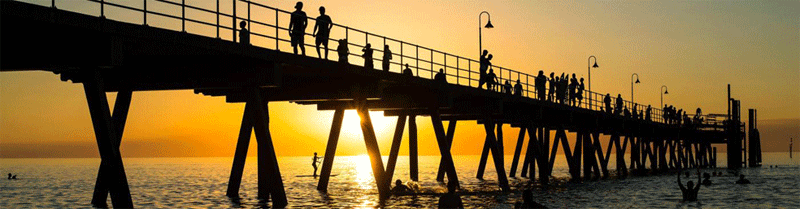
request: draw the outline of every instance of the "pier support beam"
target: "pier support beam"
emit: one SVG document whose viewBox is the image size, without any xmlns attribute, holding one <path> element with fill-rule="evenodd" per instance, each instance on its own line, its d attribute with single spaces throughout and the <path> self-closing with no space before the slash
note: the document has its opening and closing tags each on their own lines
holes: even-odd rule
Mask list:
<svg viewBox="0 0 800 209">
<path fill-rule="evenodd" d="M 87 81 L 84 85 L 97 140 L 101 155 L 101 164 L 97 176 L 96 183 L 91 204 L 97 207 L 106 207 L 108 195 L 111 190 L 112 194 L 112 203 L 114 207 L 133 207 L 131 198 L 119 150 L 120 145 L 131 101 L 132 91 L 128 90 L 119 91 L 116 98 L 113 115 L 108 115 L 110 110 L 102 81 L 100 77 L 95 77 L 95 81 Z M 102 157 L 105 152 L 106 156 Z M 118 163 L 116 158 L 119 158 Z"/>
<path fill-rule="evenodd" d="M 550 131 L 543 127 L 537 128 L 530 127 L 534 130 L 538 130 L 538 137 L 536 137 L 536 132 L 529 131 L 529 138 L 531 138 L 531 142 L 535 142 L 537 152 L 536 155 L 536 161 L 539 168 L 539 178 L 540 184 L 544 185 L 548 185 L 550 176 L 552 172 L 552 168 L 549 157 L 549 140 L 550 136 L 549 132 Z M 533 179 L 533 173 L 530 173 L 531 179 Z"/>
<path fill-rule="evenodd" d="M 402 136 L 404 131 L 407 115 L 399 115 L 397 121 L 390 152 L 389 158 L 387 163 L 385 175 L 386 175 L 385 180 L 386 187 L 390 187 L 392 181 L 398 155 L 400 149 L 400 145 L 402 141 Z"/>
<path fill-rule="evenodd" d="M 246 103 L 243 113 L 242 122 L 235 152 L 227 189 L 226 196 L 233 198 L 239 198 L 239 191 L 247 154 L 250 142 L 250 140 L 253 128 L 253 120 L 251 115 L 253 115 L 253 105 Z"/>
<path fill-rule="evenodd" d="M 335 110 L 332 124 L 324 158 L 320 174 L 320 178 L 318 183 L 317 190 L 322 191 L 327 191 L 328 185 L 333 163 L 342 125 L 345 110 L 343 108 L 339 108 Z"/>
<path fill-rule="evenodd" d="M 417 136 L 416 115 L 410 115 L 408 119 L 409 133 L 409 159 L 410 179 L 413 181 L 419 181 L 418 174 L 418 153 Z"/>
<path fill-rule="evenodd" d="M 503 156 L 501 149 L 501 147 L 496 140 L 495 134 L 493 129 L 495 125 L 491 120 L 487 118 L 484 123 L 484 127 L 486 131 L 488 137 L 489 147 L 491 149 L 493 161 L 494 161 L 495 167 L 498 177 L 498 183 L 502 190 L 505 191 L 511 190 L 509 189 L 507 177 L 504 169 Z"/>
<path fill-rule="evenodd" d="M 446 136 L 448 141 L 447 142 L 450 146 L 451 149 L 452 147 L 453 141 L 457 120 L 450 120 L 448 124 L 448 127 Z M 440 157 L 440 162 L 438 168 L 436 180 L 440 182 L 442 182 L 444 178 L 445 174 L 444 173 L 444 159 Z"/>
<path fill-rule="evenodd" d="M 370 158 L 374 177 L 378 188 L 380 199 L 382 201 L 389 197 L 390 191 L 387 184 L 385 184 L 386 180 L 384 180 L 385 174 L 383 163 L 379 149 L 376 136 L 374 130 L 368 110 L 366 106 L 366 100 L 360 99 L 357 110 L 361 120 L 361 127 L 365 142 L 368 154 Z"/>
<path fill-rule="evenodd" d="M 269 118 L 268 103 L 263 97 L 258 89 L 254 88 L 252 91 L 250 101 L 254 106 L 254 128 L 257 142 L 258 158 L 258 198 L 264 200 L 271 197 L 272 203 L 272 207 L 279 208 L 285 207 L 288 203 L 283 184 L 269 127 Z"/>
<path fill-rule="evenodd" d="M 519 133 L 518 139 L 516 143 L 514 155 L 512 161 L 511 167 L 509 173 L 509 177 L 515 177 L 515 175 L 518 164 L 520 154 L 525 138 L 526 127 L 521 127 Z M 526 171 L 522 171 L 523 175 Z M 526 160 L 522 160 L 527 162 L 527 158 Z M 529 142 L 529 144 L 531 143 L 533 142 Z"/>
<path fill-rule="evenodd" d="M 440 152 L 442 156 L 442 160 L 449 184 L 451 182 L 455 184 L 457 188 L 460 187 L 452 156 L 450 152 L 450 145 L 447 141 L 447 136 L 446 136 L 439 111 L 437 107 L 431 107 L 430 110 L 431 120 L 437 140 Z"/>
</svg>

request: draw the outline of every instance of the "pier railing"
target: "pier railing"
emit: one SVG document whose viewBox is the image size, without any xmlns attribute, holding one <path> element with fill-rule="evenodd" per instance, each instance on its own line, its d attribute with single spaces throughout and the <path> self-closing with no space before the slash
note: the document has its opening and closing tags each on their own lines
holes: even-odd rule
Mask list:
<svg viewBox="0 0 800 209">
<path fill-rule="evenodd" d="M 292 50 L 288 27 L 291 17 L 291 12 L 248 0 L 187 1 L 183 0 L 132 0 L 128 1 L 86 0 L 99 6 L 99 16 L 123 22 L 136 22 L 141 14 L 140 24 L 151 27 L 155 27 L 217 38 L 237 42 L 238 32 L 237 26 L 239 21 L 245 21 L 250 34 L 250 43 L 254 46 L 283 51 Z M 338 39 L 346 39 L 351 49 L 348 58 L 351 64 L 363 66 L 365 60 L 358 54 L 352 53 L 370 43 L 380 44 L 375 46 L 372 60 L 377 68 L 381 68 L 384 54 L 391 54 L 392 58 L 387 71 L 401 73 L 407 63 L 415 76 L 424 78 L 433 79 L 438 69 L 442 69 L 448 83 L 478 88 L 480 62 L 475 60 L 401 40 L 372 33 L 333 22 L 333 26 L 329 38 L 330 45 L 338 45 Z M 495 70 L 500 87 L 507 81 L 513 86 L 518 80 L 523 89 L 522 96 L 544 100 L 548 98 L 538 98 L 534 82 L 537 76 L 495 65 L 489 67 Z M 604 94 L 583 90 L 583 101 L 577 107 L 598 111 L 605 111 Z M 311 39 L 304 42 L 309 57 L 315 55 L 314 35 L 308 32 L 313 30 L 316 19 L 308 16 L 308 26 L 303 37 Z M 663 110 L 657 106 L 651 108 L 650 117 L 652 121 L 664 123 Z M 623 106 L 632 112 L 635 107 L 645 113 L 646 105 L 624 101 Z M 51 0 L 49 6 L 55 9 L 61 4 L 72 4 L 77 2 L 70 0 Z M 339 60 L 335 47 L 329 47 L 329 60 Z M 66 10 L 86 14 L 87 8 Z M 380 45 L 389 46 L 391 53 L 387 53 Z M 611 96 L 612 106 L 616 106 L 616 97 Z M 98 15 L 94 9 L 88 15 Z M 308 7 L 307 11 L 316 10 Z M 111 13 L 105 12 L 112 9 Z"/>
</svg>

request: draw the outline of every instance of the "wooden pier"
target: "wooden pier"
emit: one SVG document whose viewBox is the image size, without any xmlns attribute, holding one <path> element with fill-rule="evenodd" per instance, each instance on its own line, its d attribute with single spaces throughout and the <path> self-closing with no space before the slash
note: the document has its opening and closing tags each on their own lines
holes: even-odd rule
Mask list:
<svg viewBox="0 0 800 209">
<path fill-rule="evenodd" d="M 484 126 L 486 135 L 476 178 L 482 179 L 490 153 L 494 163 L 500 190 L 509 190 L 508 175 L 536 179 L 543 184 L 549 183 L 558 149 L 563 150 L 572 180 L 577 181 L 610 177 L 612 171 L 608 167 L 612 150 L 616 155 L 616 173 L 621 176 L 685 168 L 716 167 L 716 150 L 711 144 L 728 144 L 729 168 L 741 167 L 743 160 L 730 153 L 741 153 L 743 126 L 738 116 L 738 100 L 731 116 L 715 123 L 688 125 L 664 124 L 659 109 L 652 109 L 653 122 L 600 112 L 602 94 L 587 92 L 585 98 L 594 105 L 569 106 L 535 98 L 536 92 L 527 74 L 498 67 L 501 81 L 524 80 L 523 95 L 512 95 L 476 88 L 478 74 L 472 67 L 477 61 L 339 25 L 349 31 L 351 38 L 359 34 L 375 42 L 396 41 L 416 50 L 416 55 L 400 52 L 401 60 L 391 65 L 413 64 L 413 76 L 284 52 L 280 49 L 240 44 L 229 40 L 186 33 L 184 29 L 166 29 L 128 23 L 46 7 L 11 1 L 0 1 L 3 21 L 1 71 L 43 70 L 59 74 L 62 80 L 83 84 L 102 161 L 99 170 L 92 204 L 104 207 L 109 193 L 114 207 L 133 207 L 119 150 L 132 93 L 139 91 L 164 90 L 192 90 L 196 93 L 211 96 L 224 96 L 229 103 L 246 103 L 227 190 L 228 197 L 237 198 L 251 133 L 255 131 L 258 154 L 258 198 L 271 201 L 272 207 L 282 207 L 288 204 L 270 132 L 269 102 L 289 101 L 302 105 L 315 105 L 319 111 L 335 111 L 317 189 L 327 191 L 343 120 L 344 110 L 356 109 L 361 118 L 361 127 L 381 200 L 387 198 L 397 162 L 402 136 L 409 134 L 410 180 L 425 181 L 430 179 L 419 179 L 416 117 L 430 117 L 441 156 L 436 181 L 460 182 L 450 151 L 458 123 L 474 121 Z M 373 125 L 367 111 L 383 111 L 385 116 L 398 117 L 388 162 L 383 165 Z M 506 125 L 520 129 L 514 149 L 511 167 L 507 173 L 504 166 L 504 137 L 502 127 Z M 141 12 L 146 16 L 160 13 L 99 1 L 92 1 L 107 7 L 116 7 Z M 447 84 L 430 79 L 439 67 L 445 69 Z M 248 1 L 241 1 L 250 6 L 275 10 L 276 18 L 287 12 Z M 108 106 L 106 92 L 118 92 L 113 111 Z M 419 49 L 430 52 L 431 59 L 420 59 Z M 608 147 L 601 147 L 601 136 L 610 136 Z M 247 21 L 234 13 L 216 15 Z M 285 43 L 288 37 L 263 36 Z M 432 62 L 434 55 L 444 57 L 444 63 Z M 567 133 L 576 133 L 575 144 L 571 144 Z M 195 9 L 178 3 L 168 4 L 185 9 Z M 232 31 L 216 22 L 217 30 Z M 181 16 L 181 21 L 197 21 Z M 637 104 L 626 101 L 629 108 Z M 286 29 L 272 26 L 277 31 Z"/>
</svg>

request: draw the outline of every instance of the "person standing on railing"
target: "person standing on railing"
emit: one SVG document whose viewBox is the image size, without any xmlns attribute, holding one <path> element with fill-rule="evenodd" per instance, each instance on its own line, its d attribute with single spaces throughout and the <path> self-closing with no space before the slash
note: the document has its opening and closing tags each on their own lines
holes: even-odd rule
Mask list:
<svg viewBox="0 0 800 209">
<path fill-rule="evenodd" d="M 539 100 L 543 100 L 547 99 L 546 96 L 546 90 L 545 86 L 547 81 L 547 79 L 544 75 L 543 71 L 541 70 L 540 69 L 539 73 L 535 79 L 535 87 L 537 95 Z"/>
<path fill-rule="evenodd" d="M 610 94 L 606 94 L 605 98 L 604 99 L 605 109 L 608 114 L 610 114 L 612 113 L 611 104 L 611 99 Z"/>
<path fill-rule="evenodd" d="M 299 45 L 303 55 L 305 56 L 304 40 L 305 30 L 307 26 L 307 17 L 306 12 L 302 11 L 303 3 L 301 2 L 297 2 L 295 7 L 296 11 L 292 12 L 290 21 L 289 26 L 289 34 L 291 38 L 291 44 L 296 55 L 298 51 L 297 49 Z"/>
<path fill-rule="evenodd" d="M 247 27 L 247 22 L 245 21 L 241 21 L 240 23 L 240 27 L 241 29 L 239 35 L 239 39 L 241 44 L 250 45 L 250 32 L 247 30 L 246 25 Z"/>
<path fill-rule="evenodd" d="M 364 67 L 367 69 L 374 69 L 373 59 L 373 49 L 371 49 L 371 44 L 367 43 L 363 49 L 362 50 L 363 54 L 362 57 L 364 60 Z"/>
<path fill-rule="evenodd" d="M 522 86 L 519 79 L 516 82 L 515 86 L 514 84 L 514 95 L 518 96 L 522 96 Z"/>
<path fill-rule="evenodd" d="M 324 45 L 325 50 L 325 54 L 324 59 L 328 60 L 328 47 L 329 35 L 333 25 L 331 18 L 325 14 L 325 7 L 320 6 L 319 11 L 321 15 L 316 18 L 316 23 L 314 28 L 313 35 L 315 38 L 316 51 L 317 51 L 319 58 L 323 58 L 320 52 L 320 45 Z"/>
<path fill-rule="evenodd" d="M 646 121 L 651 121 L 651 105 L 648 105 L 648 106 L 645 112 L 645 116 L 644 117 Z"/>
<path fill-rule="evenodd" d="M 440 68 L 439 72 L 434 76 L 434 80 L 437 82 L 442 83 L 447 83 L 445 75 L 442 68 Z"/>
<path fill-rule="evenodd" d="M 349 63 L 348 59 L 349 55 L 349 50 L 348 43 L 347 39 L 341 39 L 338 41 L 337 54 L 338 52 L 339 62 L 347 64 L 348 63 Z"/>
<path fill-rule="evenodd" d="M 557 84 L 556 86 L 556 82 L 558 81 L 554 78 L 554 72 L 551 72 L 549 82 L 549 88 L 547 100 L 551 102 L 554 102 L 555 99 L 554 96 Z"/>
<path fill-rule="evenodd" d="M 624 104 L 623 100 L 624 101 L 621 96 L 619 93 L 616 99 L 616 104 L 615 108 L 616 110 L 615 115 L 617 115 L 621 114 L 623 109 Z"/>
<path fill-rule="evenodd" d="M 390 61 L 392 58 L 392 51 L 390 50 L 388 45 L 385 45 L 384 47 L 383 54 L 382 65 L 382 69 L 385 71 L 389 71 L 390 67 Z"/>
<path fill-rule="evenodd" d="M 585 90 L 584 82 L 584 78 L 580 78 L 580 83 L 577 89 L 577 93 L 576 96 L 578 101 L 576 105 L 580 107 L 582 102 L 584 90 Z"/>
</svg>

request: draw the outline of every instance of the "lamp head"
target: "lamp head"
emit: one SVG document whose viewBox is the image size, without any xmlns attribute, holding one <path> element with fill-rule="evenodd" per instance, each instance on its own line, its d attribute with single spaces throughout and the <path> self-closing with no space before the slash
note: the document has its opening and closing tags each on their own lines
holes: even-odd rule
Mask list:
<svg viewBox="0 0 800 209">
<path fill-rule="evenodd" d="M 599 67 L 596 61 L 595 61 L 593 66 L 591 67 L 595 68 L 598 68 Z"/>
<path fill-rule="evenodd" d="M 485 26 L 485 28 L 494 28 L 494 26 L 492 24 L 490 20 L 489 20 Z"/>
<path fill-rule="evenodd" d="M 636 83 L 640 83 L 639 78 L 638 80 L 638 76 L 635 82 Z"/>
<path fill-rule="evenodd" d="M 669 91 L 665 90 L 664 94 L 668 94 L 668 92 Z"/>
</svg>

